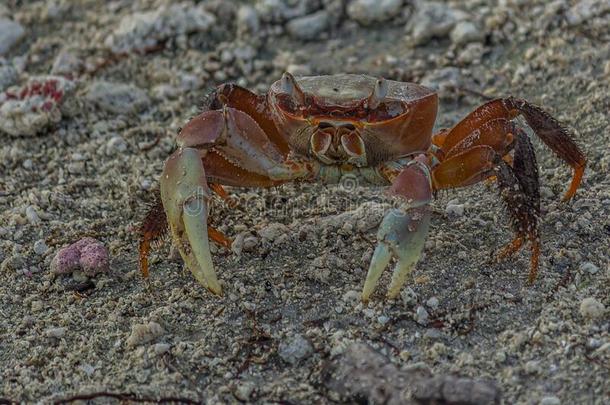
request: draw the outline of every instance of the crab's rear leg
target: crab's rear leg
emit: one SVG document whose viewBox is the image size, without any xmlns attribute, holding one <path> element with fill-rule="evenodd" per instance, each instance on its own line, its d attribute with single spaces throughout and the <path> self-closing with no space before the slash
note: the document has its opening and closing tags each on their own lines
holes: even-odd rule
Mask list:
<svg viewBox="0 0 610 405">
<path fill-rule="evenodd" d="M 428 205 L 431 199 L 431 189 L 430 176 L 427 165 L 422 154 L 417 160 L 412 161 L 393 180 L 392 185 L 389 190 L 389 194 L 399 198 L 399 206 L 388 211 L 381 223 L 377 234 L 378 244 L 374 252 L 367 275 L 362 294 L 362 300 L 367 301 L 373 292 L 382 273 L 392 258 L 396 258 L 396 263 L 387 295 L 391 299 L 397 296 L 421 255 L 428 232 L 430 221 L 430 213 Z"/>
<path fill-rule="evenodd" d="M 563 199 L 568 200 L 573 197 L 581 182 L 586 164 L 586 158 L 574 141 L 569 130 L 553 117 L 539 107 L 530 103 L 525 100 L 510 97 L 502 99 L 496 99 L 482 105 L 448 131 L 443 131 L 434 136 L 435 145 L 439 145 L 442 150 L 447 153 L 471 136 L 497 120 L 498 123 L 511 120 L 522 115 L 538 137 L 559 157 L 573 168 L 574 174 L 570 186 Z M 499 131 L 498 134 L 509 133 L 506 131 Z"/>
<path fill-rule="evenodd" d="M 503 119 L 495 119 L 482 125 L 479 129 L 455 142 L 451 140 L 452 132 L 448 135 L 441 149 L 435 152 L 442 160 L 432 171 L 433 184 L 435 190 L 468 186 L 493 176 L 497 177 L 502 196 L 507 206 L 516 235 L 514 240 L 503 249 L 498 256 L 502 258 L 514 253 L 526 242 L 531 243 L 531 262 L 529 280 L 533 281 L 537 274 L 540 246 L 538 226 L 539 209 L 539 194 L 538 171 L 533 148 L 525 132 L 512 123 Z M 500 156 L 505 155 L 509 148 L 514 150 L 514 160 L 512 165 Z"/>
</svg>

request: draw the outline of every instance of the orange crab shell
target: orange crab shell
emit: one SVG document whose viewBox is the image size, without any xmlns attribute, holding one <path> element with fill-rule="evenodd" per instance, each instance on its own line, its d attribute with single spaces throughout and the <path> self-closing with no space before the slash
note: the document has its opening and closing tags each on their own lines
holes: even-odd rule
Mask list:
<svg viewBox="0 0 610 405">
<path fill-rule="evenodd" d="M 267 96 L 272 118 L 281 133 L 294 151 L 307 156 L 310 141 L 319 127 L 325 124 L 335 127 L 354 128 L 362 140 L 367 158 L 367 165 L 372 166 L 378 163 L 395 159 L 404 156 L 425 152 L 431 144 L 431 137 L 438 106 L 438 97 L 434 91 L 420 85 L 389 80 L 382 81 L 370 76 L 347 74 L 342 75 L 293 78 L 285 76 L 272 85 Z M 357 150 L 358 145 L 352 140 L 353 148 Z M 383 88 L 379 91 L 380 82 Z"/>
</svg>

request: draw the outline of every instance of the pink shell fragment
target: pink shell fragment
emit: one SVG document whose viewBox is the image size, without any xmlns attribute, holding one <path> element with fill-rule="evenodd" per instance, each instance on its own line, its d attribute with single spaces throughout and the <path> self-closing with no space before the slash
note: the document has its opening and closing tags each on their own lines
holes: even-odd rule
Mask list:
<svg viewBox="0 0 610 405">
<path fill-rule="evenodd" d="M 94 238 L 86 237 L 66 247 L 60 249 L 52 261 L 50 267 L 52 272 L 56 274 L 68 274 L 81 269 L 87 276 L 93 276 L 99 273 L 108 271 L 109 265 L 109 255 L 108 251 L 103 244 Z"/>
</svg>

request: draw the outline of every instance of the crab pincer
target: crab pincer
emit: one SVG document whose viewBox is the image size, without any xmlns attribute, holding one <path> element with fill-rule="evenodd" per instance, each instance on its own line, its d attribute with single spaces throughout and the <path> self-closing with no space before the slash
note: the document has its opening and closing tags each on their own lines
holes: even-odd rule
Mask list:
<svg viewBox="0 0 610 405">
<path fill-rule="evenodd" d="M 396 263 L 388 290 L 387 297 L 392 299 L 397 296 L 420 258 L 429 229 L 430 219 L 429 203 L 432 196 L 429 170 L 425 164 L 425 157 L 421 155 L 415 159 L 410 161 L 395 179 L 389 189 L 388 193 L 399 198 L 399 206 L 388 211 L 385 215 L 379 227 L 377 234 L 378 243 L 373 254 L 362 293 L 362 300 L 367 301 L 373 292 L 382 273 L 392 258 L 396 258 Z"/>
<path fill-rule="evenodd" d="M 166 212 L 171 233 L 181 255 L 187 266 L 199 282 L 212 292 L 219 295 L 223 292 L 213 266 L 209 243 L 207 226 L 208 212 L 208 202 L 211 196 L 211 192 L 208 186 L 204 169 L 199 151 L 192 148 L 182 148 L 168 159 L 160 182 L 161 196 Z"/>
</svg>

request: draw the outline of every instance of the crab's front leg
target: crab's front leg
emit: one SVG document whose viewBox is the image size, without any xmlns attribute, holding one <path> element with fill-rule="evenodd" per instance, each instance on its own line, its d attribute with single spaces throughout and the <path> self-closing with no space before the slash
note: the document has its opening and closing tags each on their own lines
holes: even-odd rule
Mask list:
<svg viewBox="0 0 610 405">
<path fill-rule="evenodd" d="M 387 266 L 392 258 L 396 258 L 396 263 L 387 295 L 391 300 L 397 296 L 421 255 L 429 229 L 430 219 L 429 203 L 432 197 L 430 176 L 425 156 L 421 155 L 407 164 L 393 179 L 389 194 L 398 198 L 399 206 L 388 211 L 382 221 L 377 234 L 378 243 L 373 255 L 362 292 L 362 300 L 367 301 L 374 290 L 382 272 Z"/>
<path fill-rule="evenodd" d="M 177 140 L 179 149 L 166 161 L 160 183 L 161 198 L 172 237 L 187 267 L 199 282 L 212 292 L 219 295 L 223 292 L 213 266 L 208 237 L 208 203 L 211 196 L 208 180 L 235 186 L 258 187 L 267 187 L 310 175 L 311 165 L 286 160 L 281 152 L 249 115 L 241 111 L 228 107 L 221 110 L 207 111 L 190 121 L 181 132 Z"/>
</svg>

